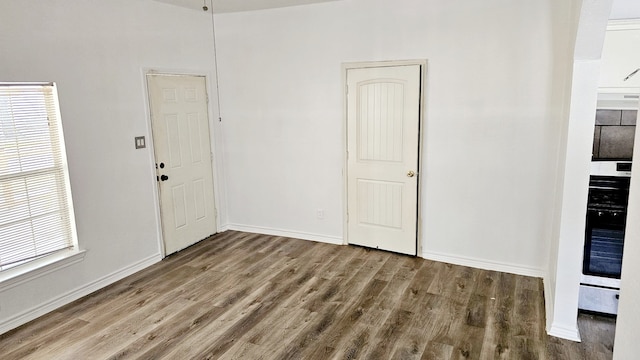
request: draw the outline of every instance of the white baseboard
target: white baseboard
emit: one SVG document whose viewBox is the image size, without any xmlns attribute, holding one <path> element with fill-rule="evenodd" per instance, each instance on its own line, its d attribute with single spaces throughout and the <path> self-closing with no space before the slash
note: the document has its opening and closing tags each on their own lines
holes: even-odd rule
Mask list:
<svg viewBox="0 0 640 360">
<path fill-rule="evenodd" d="M 542 269 L 527 267 L 515 264 L 491 261 L 476 258 L 433 252 L 423 252 L 421 257 L 426 259 L 458 265 L 482 269 L 485 270 L 497 271 L 519 275 L 542 278 L 544 274 Z"/>
<path fill-rule="evenodd" d="M 548 332 L 548 335 L 568 340 L 577 342 L 581 342 L 581 338 L 577 327 L 566 327 L 556 324 L 552 324 L 551 328 Z"/>
<path fill-rule="evenodd" d="M 37 306 L 16 315 L 0 323 L 0 334 L 4 333 L 8 331 L 24 324 L 78 299 L 137 272 L 154 264 L 162 260 L 161 254 L 155 254 L 126 267 L 116 271 L 92 282 L 77 288 Z"/>
<path fill-rule="evenodd" d="M 266 227 L 237 224 L 229 224 L 227 229 L 231 230 L 275 236 L 279 236 L 313 241 L 339 245 L 344 245 L 342 237 L 329 236 L 325 235 L 303 232 L 287 230 L 278 229 Z"/>
<path fill-rule="evenodd" d="M 554 321 L 555 315 L 555 288 L 552 288 L 552 284 L 545 277 L 543 281 L 544 287 L 546 326 L 547 333 L 548 335 L 576 342 L 581 342 L 581 337 L 576 322 L 568 326 L 559 323 Z"/>
<path fill-rule="evenodd" d="M 228 230 L 230 230 L 229 225 L 230 224 L 221 224 L 223 225 L 219 225 L 218 229 L 218 233 L 220 233 L 224 232 Z"/>
<path fill-rule="evenodd" d="M 543 278 L 544 293 L 545 307 L 545 328 L 548 334 L 551 329 L 554 312 L 554 303 L 553 301 L 555 298 L 554 294 L 555 290 L 551 286 L 550 281 L 548 281 L 548 273 Z"/>
</svg>

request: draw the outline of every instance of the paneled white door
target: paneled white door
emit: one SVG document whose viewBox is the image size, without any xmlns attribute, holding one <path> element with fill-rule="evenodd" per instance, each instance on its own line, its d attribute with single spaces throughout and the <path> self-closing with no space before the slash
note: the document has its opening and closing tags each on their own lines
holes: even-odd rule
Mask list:
<svg viewBox="0 0 640 360">
<path fill-rule="evenodd" d="M 421 69 L 420 65 L 347 69 L 347 76 L 347 237 L 349 243 L 417 256 L 418 177 Z"/>
<path fill-rule="evenodd" d="M 150 104 L 154 151 L 158 178 L 162 229 L 166 255 L 179 251 L 203 239 L 216 232 L 216 216 L 215 212 L 208 109 L 205 77 L 184 75 L 164 75 L 148 74 L 147 78 Z"/>
</svg>

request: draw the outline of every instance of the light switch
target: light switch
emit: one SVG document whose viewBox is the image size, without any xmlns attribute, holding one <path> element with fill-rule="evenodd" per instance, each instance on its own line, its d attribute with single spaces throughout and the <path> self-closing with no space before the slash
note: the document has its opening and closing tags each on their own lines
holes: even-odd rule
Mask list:
<svg viewBox="0 0 640 360">
<path fill-rule="evenodd" d="M 135 137 L 135 148 L 137 149 L 141 149 L 146 147 L 145 136 L 137 136 L 139 137 Z"/>
</svg>

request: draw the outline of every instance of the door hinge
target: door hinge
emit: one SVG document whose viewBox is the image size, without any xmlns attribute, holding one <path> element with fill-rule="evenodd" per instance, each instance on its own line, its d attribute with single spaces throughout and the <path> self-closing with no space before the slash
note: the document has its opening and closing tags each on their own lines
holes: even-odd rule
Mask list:
<svg viewBox="0 0 640 360">
<path fill-rule="evenodd" d="M 346 221 L 348 224 L 349 220 L 349 214 L 347 211 L 346 216 Z"/>
<path fill-rule="evenodd" d="M 218 219 L 216 218 L 218 218 L 218 212 L 217 208 L 214 208 L 214 218 Z"/>
</svg>

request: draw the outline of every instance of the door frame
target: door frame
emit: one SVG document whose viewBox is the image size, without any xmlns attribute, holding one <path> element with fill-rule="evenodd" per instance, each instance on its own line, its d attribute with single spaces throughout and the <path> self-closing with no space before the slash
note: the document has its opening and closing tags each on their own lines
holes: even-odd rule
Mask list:
<svg viewBox="0 0 640 360">
<path fill-rule="evenodd" d="M 147 77 L 149 75 L 184 76 L 193 76 L 204 77 L 205 81 L 205 88 L 208 96 L 207 111 L 209 126 L 209 137 L 211 154 L 212 172 L 216 226 L 216 234 L 225 230 L 220 221 L 220 201 L 219 191 L 221 176 L 217 154 L 217 143 L 215 139 L 216 132 L 214 130 L 215 123 L 214 119 L 218 119 L 216 103 L 215 89 L 213 86 L 214 75 L 208 70 L 197 70 L 171 69 L 151 67 L 146 67 L 141 69 L 143 88 L 144 110 L 147 124 L 146 135 L 147 136 L 146 145 L 148 149 L 148 169 L 150 182 L 153 190 L 154 206 L 158 247 L 162 258 L 167 257 L 164 241 L 164 236 L 162 228 L 162 220 L 160 206 L 160 196 L 158 184 L 156 180 L 155 154 L 149 94 L 149 89 Z"/>
<path fill-rule="evenodd" d="M 343 111 L 343 138 L 342 142 L 343 164 L 342 174 L 343 178 L 343 245 L 348 245 L 348 161 L 347 157 L 348 141 L 348 109 L 347 76 L 348 70 L 369 68 L 384 67 L 411 66 L 420 66 L 419 122 L 418 137 L 418 181 L 417 197 L 416 238 L 416 256 L 422 256 L 422 215 L 422 183 L 425 181 L 422 172 L 424 168 L 423 163 L 424 135 L 425 102 L 427 66 L 427 59 L 417 59 L 414 60 L 378 61 L 350 62 L 342 63 L 342 83 L 343 89 L 342 93 Z"/>
</svg>

